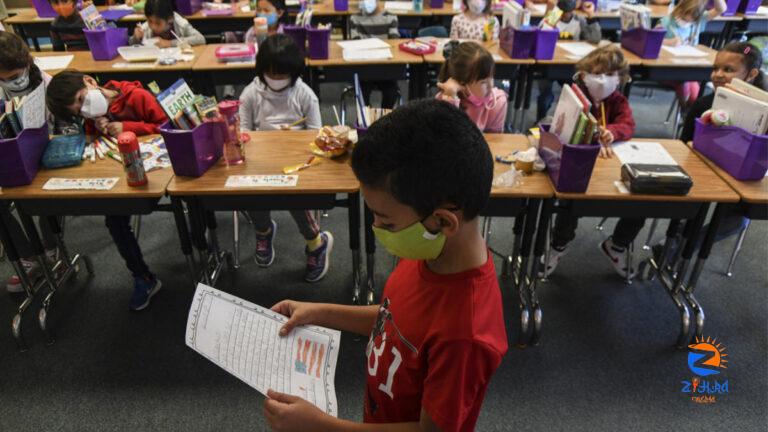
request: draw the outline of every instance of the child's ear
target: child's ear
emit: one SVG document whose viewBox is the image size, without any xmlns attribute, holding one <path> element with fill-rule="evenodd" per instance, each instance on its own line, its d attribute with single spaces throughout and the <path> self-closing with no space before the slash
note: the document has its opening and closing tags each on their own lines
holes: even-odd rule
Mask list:
<svg viewBox="0 0 768 432">
<path fill-rule="evenodd" d="M 748 73 L 746 79 L 746 81 L 751 83 L 760 73 L 760 69 L 756 69 L 752 68 Z"/>
<path fill-rule="evenodd" d="M 433 216 L 439 223 L 440 230 L 446 237 L 450 237 L 458 233 L 460 226 L 459 216 L 457 212 L 446 209 L 438 209 L 433 212 Z"/>
<path fill-rule="evenodd" d="M 285 11 L 283 9 L 279 9 L 278 8 L 277 13 L 278 18 L 281 18 L 283 15 Z"/>
<path fill-rule="evenodd" d="M 87 88 L 88 87 L 92 88 L 94 87 L 98 87 L 98 84 L 94 78 L 88 75 L 84 75 L 83 77 L 83 81 Z"/>
</svg>

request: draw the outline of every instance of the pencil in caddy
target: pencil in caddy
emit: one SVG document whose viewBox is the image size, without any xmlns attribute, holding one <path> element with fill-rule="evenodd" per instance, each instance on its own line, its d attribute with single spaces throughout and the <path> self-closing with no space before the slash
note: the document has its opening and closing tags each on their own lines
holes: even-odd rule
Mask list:
<svg viewBox="0 0 768 432">
<path fill-rule="evenodd" d="M 753 134 L 741 128 L 734 126 L 718 126 L 706 124 L 696 118 L 693 143 L 693 148 L 738 180 L 759 180 L 763 178 L 768 170 L 768 135 Z"/>
</svg>

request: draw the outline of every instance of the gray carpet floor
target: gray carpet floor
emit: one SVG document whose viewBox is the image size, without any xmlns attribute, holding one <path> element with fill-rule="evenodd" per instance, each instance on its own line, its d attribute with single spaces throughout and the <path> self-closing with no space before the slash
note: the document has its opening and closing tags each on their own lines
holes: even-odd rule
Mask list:
<svg viewBox="0 0 768 432">
<path fill-rule="evenodd" d="M 609 220 L 603 232 L 594 230 L 597 219 L 583 219 L 571 253 L 539 292 L 544 312 L 543 340 L 539 347 L 520 349 L 513 347 L 519 330 L 514 293 L 506 281 L 502 281 L 510 349 L 492 381 L 476 429 L 484 431 L 744 430 L 765 430 L 768 419 L 768 247 L 768 223 L 753 222 L 731 279 L 723 275 L 735 238 L 716 244 L 696 292 L 707 313 L 706 335 L 718 338 L 726 347 L 731 362 L 719 377 L 729 379 L 729 393 L 710 406 L 695 404 L 681 392 L 681 381 L 690 377 L 686 352 L 674 348 L 678 325 L 677 311 L 657 282 L 624 284 L 596 249 L 600 240 L 611 232 L 615 220 Z M 164 212 L 144 217 L 140 240 L 148 263 L 163 281 L 163 289 L 144 313 L 130 313 L 127 308 L 132 285 L 100 217 L 69 217 L 65 235 L 70 250 L 91 255 L 97 273 L 91 279 L 83 272 L 57 295 L 50 322 L 59 340 L 51 347 L 46 346 L 31 314 L 25 322 L 30 351 L 17 353 L 8 327 L 20 298 L 0 290 L 0 430 L 6 431 L 241 430 L 266 430 L 262 409 L 263 396 L 186 347 L 183 334 L 193 289 L 182 258 L 172 217 Z M 238 272 L 225 272 L 217 287 L 266 307 L 283 298 L 330 302 L 350 301 L 351 267 L 345 209 L 336 209 L 320 222 L 337 237 L 330 273 L 320 284 L 303 283 L 303 243 L 287 212 L 273 213 L 281 228 L 276 242 L 277 258 L 271 269 L 258 269 L 252 261 L 254 240 L 251 228 L 244 228 L 242 266 Z M 336 382 L 341 417 L 361 420 L 364 386 L 364 339 L 343 335 Z M 657 90 L 652 99 L 632 96 L 641 136 L 660 136 L 671 93 Z M 511 245 L 512 220 L 494 219 L 491 246 L 503 250 Z M 380 288 L 392 267 L 392 257 L 377 251 L 376 279 Z M 231 248 L 231 215 L 219 215 L 222 246 Z M 338 101 L 338 87 L 323 88 L 322 99 Z M 10 265 L 2 261 L 0 275 L 10 275 Z M 323 106 L 323 117 L 331 120 L 330 106 Z M 664 222 L 655 235 L 658 240 L 664 231 Z"/>
</svg>

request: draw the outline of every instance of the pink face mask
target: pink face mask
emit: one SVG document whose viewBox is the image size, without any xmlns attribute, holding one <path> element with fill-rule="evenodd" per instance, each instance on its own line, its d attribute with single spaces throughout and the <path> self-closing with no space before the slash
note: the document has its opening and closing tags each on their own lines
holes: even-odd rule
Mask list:
<svg viewBox="0 0 768 432">
<path fill-rule="evenodd" d="M 487 95 L 484 97 L 476 96 L 473 92 L 469 91 L 469 94 L 466 99 L 469 103 L 475 106 L 479 107 L 483 106 L 487 109 L 492 109 L 495 105 L 495 100 L 492 89 L 487 90 Z"/>
</svg>

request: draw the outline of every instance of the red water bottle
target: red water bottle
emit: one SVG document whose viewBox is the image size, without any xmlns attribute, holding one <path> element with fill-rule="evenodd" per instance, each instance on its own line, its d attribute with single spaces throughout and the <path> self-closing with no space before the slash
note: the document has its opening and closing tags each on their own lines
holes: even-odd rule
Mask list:
<svg viewBox="0 0 768 432">
<path fill-rule="evenodd" d="M 143 165 L 143 161 L 141 157 L 140 150 L 137 138 L 134 132 L 123 132 L 118 137 L 118 148 L 121 154 L 122 159 L 127 178 L 128 185 L 133 187 L 146 185 L 148 181 Z"/>
<path fill-rule="evenodd" d="M 218 105 L 219 111 L 226 123 L 227 127 L 227 135 L 223 150 L 225 160 L 228 165 L 236 165 L 245 162 L 245 152 L 241 142 L 240 130 L 239 101 L 235 100 L 222 101 Z"/>
</svg>

